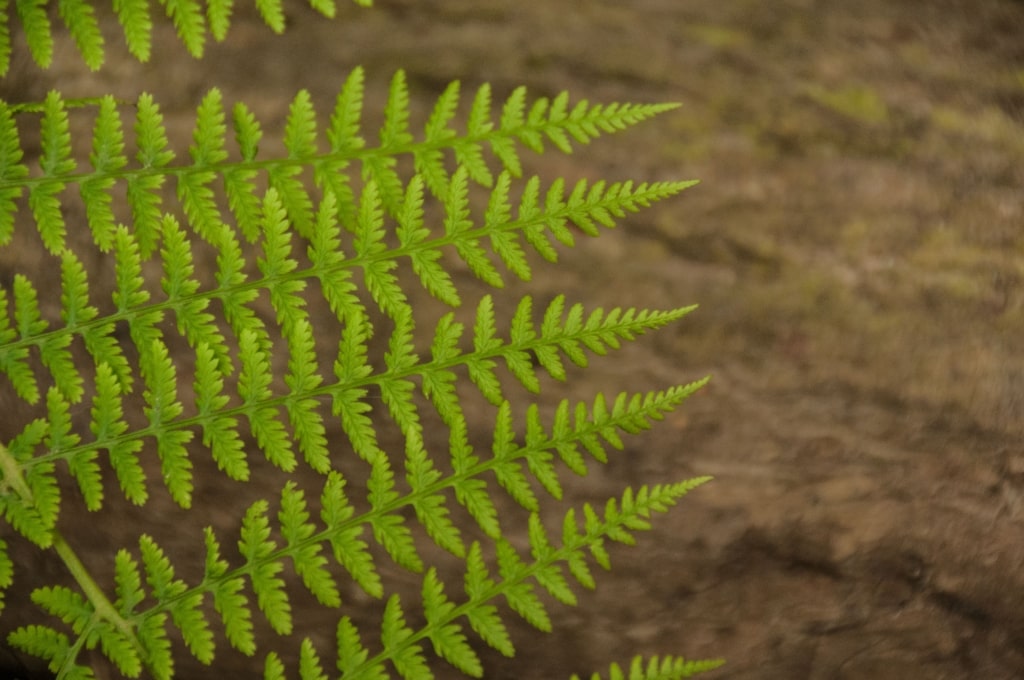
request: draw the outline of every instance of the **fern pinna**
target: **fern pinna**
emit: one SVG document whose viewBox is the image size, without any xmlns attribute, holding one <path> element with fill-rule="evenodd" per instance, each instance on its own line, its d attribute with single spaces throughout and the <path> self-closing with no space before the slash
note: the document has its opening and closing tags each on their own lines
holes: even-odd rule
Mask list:
<svg viewBox="0 0 1024 680">
<path fill-rule="evenodd" d="M 11 633 L 10 644 L 45 661 L 61 678 L 93 677 L 82 652 L 97 648 L 124 676 L 174 677 L 175 636 L 200 663 L 213 664 L 217 638 L 247 655 L 264 654 L 266 678 L 285 677 L 284 661 L 255 635 L 257 616 L 283 636 L 293 631 L 292 601 L 283 576 L 290 570 L 323 607 L 339 608 L 344 578 L 384 604 L 372 646 L 343 608 L 332 653 L 303 640 L 298 653 L 300 678 L 326 678 L 323 654 L 328 653 L 343 678 L 433 677 L 426 647 L 467 676 L 482 676 L 483 666 L 466 632 L 508 656 L 514 651 L 496 599 L 541 630 L 551 626 L 540 592 L 572 605 L 576 598 L 570 580 L 592 589 L 591 562 L 609 568 L 608 540 L 625 542 L 705 478 L 629 490 L 600 508 L 567 509 L 557 534 L 541 522 L 539 490 L 560 500 L 565 470 L 585 475 L 587 467 L 670 411 L 704 382 L 559 406 L 544 416 L 538 403 L 516 410 L 505 394 L 511 380 L 537 393 L 540 371 L 564 381 L 566 360 L 580 366 L 627 341 L 679 319 L 691 310 L 585 309 L 558 296 L 540 310 L 524 295 L 507 324 L 499 324 L 493 296 L 483 294 L 465 322 L 453 310 L 434 317 L 430 347 L 419 347 L 410 278 L 447 307 L 459 308 L 464 294 L 452 273 L 455 257 L 488 287 L 503 287 L 503 269 L 524 280 L 532 275 L 528 247 L 551 261 L 581 233 L 593 236 L 622 216 L 687 188 L 688 182 L 548 184 L 523 174 L 519 148 L 563 150 L 669 110 L 672 105 L 570 105 L 567 94 L 528 101 L 524 88 L 512 91 L 495 119 L 487 84 L 473 95 L 462 132 L 452 128 L 461 100 L 458 82 L 443 91 L 419 136 L 411 132 L 408 87 L 400 71 L 392 81 L 376 146 L 363 139 L 364 73 L 357 69 L 347 78 L 323 135 L 308 93 L 300 92 L 290 108 L 279 158 L 259 154 L 263 129 L 249 108 L 237 103 L 228 115 L 219 91 L 210 91 L 198 108 L 189 160 L 177 160 L 155 101 L 66 101 L 53 92 L 37 107 L 41 145 L 37 171 L 25 165 L 16 119 L 37 120 L 37 114 L 0 102 L 0 242 L 8 248 L 26 233 L 19 213 L 25 197 L 39 241 L 60 277 L 60 304 L 42 304 L 30 272 L 16 271 L 0 292 L 0 365 L 8 390 L 37 413 L 0 450 L 0 501 L 7 524 L 41 549 L 53 549 L 78 586 L 52 585 L 31 593 L 42 618 Z M 280 494 L 251 503 L 237 529 L 238 558 L 228 557 L 214 528 L 195 538 L 206 557 L 201 579 L 190 584 L 178 577 L 168 553 L 148 534 L 113 555 L 113 584 L 100 586 L 77 554 L 85 549 L 60 533 L 56 520 L 68 502 L 57 475 L 65 467 L 89 511 L 104 506 L 103 457 L 129 502 L 147 504 L 153 464 L 172 499 L 184 510 L 193 504 L 195 456 L 206 451 L 230 480 L 247 481 L 255 450 L 280 471 Z M 458 371 L 493 408 L 492 442 L 485 452 L 474 448 Z M 528 558 L 520 554 L 503 530 L 494 481 L 528 516 Z M 630 677 L 677 679 L 718 665 L 673 657 L 632 666 Z M 419 532 L 460 562 L 464 573 L 463 593 L 450 596 L 437 566 L 424 557 Z M 383 556 L 423 578 L 419 602 L 402 602 L 381 576 Z M 366 471 L 364 481 L 354 485 L 338 465 L 341 447 L 327 435 L 339 426 Z M 75 161 L 71 116 L 92 116 L 89 167 Z M 312 305 L 327 307 L 338 332 L 327 355 Z M 447 428 L 447 451 L 431 450 L 424 422 L 429 415 Z M 381 417 L 400 429 L 405 451 L 394 452 L 378 440 Z M 18 572 L 0 541 L 0 586 L 16 588 Z M 321 474 L 318 489 L 304 488 L 293 475 L 303 465 Z M 452 499 L 476 525 L 471 531 L 454 520 Z M 133 142 L 125 141 L 125 112 L 131 112 Z M 87 267 L 86 250 L 110 265 Z M 66 220 L 77 207 L 83 225 Z"/>
</svg>

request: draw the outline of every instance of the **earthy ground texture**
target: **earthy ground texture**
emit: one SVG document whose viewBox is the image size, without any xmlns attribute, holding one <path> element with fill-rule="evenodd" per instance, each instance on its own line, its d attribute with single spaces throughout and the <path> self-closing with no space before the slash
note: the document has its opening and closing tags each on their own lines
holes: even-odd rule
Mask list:
<svg viewBox="0 0 1024 680">
<path fill-rule="evenodd" d="M 192 62 L 167 32 L 159 32 L 151 66 L 116 57 L 99 74 L 88 74 L 65 44 L 45 81 L 71 97 L 111 92 L 132 100 L 145 88 L 162 104 L 179 149 L 186 148 L 195 105 L 210 86 L 251 105 L 275 138 L 295 90 L 304 86 L 325 113 L 351 66 L 366 66 L 371 111 L 380 105 L 393 70 L 405 68 L 422 117 L 448 81 L 461 78 L 467 91 L 488 80 L 500 98 L 520 83 L 545 96 L 566 89 L 592 101 L 675 101 L 681 109 L 569 155 L 544 155 L 527 169 L 552 177 L 643 181 L 700 178 L 701 184 L 564 253 L 560 266 L 539 265 L 533 282 L 511 289 L 509 300 L 528 290 L 544 301 L 559 293 L 590 306 L 672 307 L 698 301 L 699 311 L 556 385 L 545 385 L 542 403 L 607 391 L 657 389 L 712 374 L 710 386 L 573 489 L 574 499 L 600 499 L 622 487 L 709 474 L 716 478 L 655 523 L 638 547 L 613 552 L 613 569 L 576 609 L 554 606 L 555 633 L 546 635 L 514 623 L 515 660 L 484 652 L 488 678 L 559 678 L 601 670 L 636 653 L 726 658 L 727 665 L 707 677 L 735 679 L 1008 679 L 1024 677 L 1024 88 L 1024 3 L 1007 0 L 728 0 L 541 1 L 537 0 L 381 0 L 373 11 L 349 7 L 332 23 L 296 7 L 286 34 L 277 38 L 253 18 L 239 15 L 226 44 L 211 47 L 205 62 Z M 129 508 L 120 517 L 64 517 L 68 532 L 95 532 L 98 555 L 134 541 L 139 531 Z M 214 508 L 196 524 L 235 524 L 215 473 L 198 491 Z M 147 531 L 172 536 L 178 521 L 169 507 Z M 351 593 L 351 607 L 372 620 L 376 604 Z M 223 677 L 255 676 L 241 656 Z M 327 618 L 315 626 L 325 649 L 334 633 Z M 60 568 L 36 557 L 30 568 L 43 575 Z M 203 668 L 185 666 L 181 677 L 211 677 Z M 180 545 L 194 546 L 192 529 Z"/>
</svg>

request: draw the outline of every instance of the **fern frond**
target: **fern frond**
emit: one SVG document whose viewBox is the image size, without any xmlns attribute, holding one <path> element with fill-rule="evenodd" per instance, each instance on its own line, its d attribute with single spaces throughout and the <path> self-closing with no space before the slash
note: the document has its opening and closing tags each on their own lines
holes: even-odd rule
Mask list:
<svg viewBox="0 0 1024 680">
<path fill-rule="evenodd" d="M 537 393 L 547 376 L 565 381 L 568 361 L 577 366 L 686 315 L 693 308 L 588 310 L 559 296 L 541 310 L 525 295 L 500 330 L 491 296 L 481 298 L 471 322 L 449 311 L 427 326 L 421 341 L 405 267 L 429 294 L 452 308 L 463 302 L 449 263 L 456 256 L 487 286 L 501 288 L 506 270 L 522 280 L 532 277 L 529 249 L 552 261 L 581 234 L 594 235 L 629 213 L 678 193 L 691 183 L 542 182 L 522 175 L 520 148 L 566 150 L 671 108 L 664 105 L 571 105 L 566 94 L 529 101 L 523 88 L 512 92 L 494 119 L 490 86 L 477 88 L 459 130 L 461 85 L 446 87 L 418 133 L 403 72 L 392 78 L 377 146 L 368 146 L 362 118 L 364 74 L 351 72 L 322 132 L 309 93 L 296 95 L 285 126 L 282 158 L 261 157 L 262 127 L 247 107 L 236 103 L 229 123 L 222 93 L 212 89 L 197 109 L 189 154 L 174 154 L 159 108 L 150 96 L 140 96 L 131 122 L 113 98 L 68 103 L 52 92 L 41 106 L 41 159 L 37 170 L 26 169 L 10 108 L 0 101 L 0 245 L 10 242 L 23 195 L 48 255 L 62 271 L 59 308 L 42 304 L 30 272 L 16 272 L 0 290 L 0 369 L 14 394 L 42 412 L 0 451 L 0 507 L 9 526 L 41 547 L 65 545 L 55 529 L 62 505 L 57 466 L 66 464 L 89 510 L 104 502 L 103 467 L 109 465 L 126 499 L 142 506 L 149 496 L 142 452 L 151 444 L 169 495 L 184 509 L 192 504 L 194 455 L 203 448 L 232 480 L 250 478 L 249 449 L 256 449 L 284 473 L 279 500 L 257 498 L 240 521 L 237 555 L 224 556 L 213 529 L 206 529 L 204 578 L 196 585 L 180 580 L 163 549 L 149 535 L 113 557 L 113 605 L 83 574 L 82 593 L 53 588 L 36 591 L 36 604 L 67 628 L 25 627 L 11 640 L 76 677 L 79 653 L 97 647 L 125 675 L 173 676 L 172 636 L 203 664 L 214 659 L 217 635 L 246 655 L 259 653 L 254 617 L 261 616 L 281 635 L 294 628 L 286 570 L 326 608 L 340 606 L 343 576 L 384 603 L 379 652 L 370 653 L 351 619 L 342 617 L 337 629 L 338 669 L 354 678 L 431 677 L 426 645 L 465 675 L 480 676 L 484 669 L 467 639 L 468 629 L 505 655 L 513 646 L 494 601 L 501 599 L 538 629 L 550 628 L 546 597 L 574 605 L 574 583 L 593 588 L 592 564 L 608 567 L 607 540 L 627 542 L 690 486 L 678 485 L 627 492 L 600 511 L 590 506 L 564 516 L 560 545 L 539 520 L 538 488 L 560 500 L 566 471 L 578 474 L 670 411 L 703 383 L 575 403 L 563 401 L 547 416 L 537 404 L 515 412 L 504 391 L 516 382 Z M 164 0 L 163 5 L 190 51 L 201 52 L 207 31 L 221 37 L 230 25 L 231 3 Z M 93 243 L 110 265 L 95 272 L 65 236 L 64 201 L 77 185 Z M 473 449 L 459 376 L 465 374 L 494 410 L 493 442 L 482 453 Z M 366 498 L 350 499 L 328 434 L 336 423 L 364 465 Z M 521 556 L 502 532 L 493 480 L 528 514 L 529 557 Z M 465 603 L 450 598 L 421 541 L 426 538 L 465 564 Z M 402 604 L 381 577 L 383 557 L 422 577 L 421 601 Z M 120 0 L 114 5 L 138 53 L 149 53 L 147 4 Z M 89 168 L 78 169 L 71 154 L 70 112 L 94 111 Z M 335 358 L 324 359 L 312 311 L 323 301 L 340 329 Z M 324 478 L 317 517 L 293 473 L 300 457 Z M 62 0 L 91 59 L 102 58 L 80 0 Z M 299 677 L 321 678 L 325 667 L 310 641 L 299 647 Z M 389 418 L 404 437 L 404 452 L 384 453 L 377 430 Z M 482 530 L 476 543 L 453 513 L 453 498 Z M 282 27 L 281 3 L 268 0 L 257 7 L 273 28 Z M 424 431 L 438 422 L 448 429 L 448 450 L 434 450 L 439 440 Z M 267 678 L 285 674 L 279 656 L 265 655 Z M 0 594 L 12 577 L 0 542 Z M 123 195 L 132 218 L 120 225 L 114 198 Z M 86 424 L 72 417 L 76 406 L 90 399 Z M 498 572 L 490 574 L 483 551 L 493 551 Z M 201 256 L 217 259 L 205 272 Z M 498 379 L 500 363 L 513 379 Z"/>
<path fill-rule="evenodd" d="M 424 573 L 420 599 L 426 623 L 418 631 L 410 627 L 398 596 L 390 596 L 381 619 L 381 652 L 373 657 L 362 643 L 358 631 L 347 616 L 339 621 L 337 636 L 338 668 L 348 677 L 386 678 L 382 663 L 388 660 L 402 678 L 434 678 L 424 657 L 422 643 L 429 640 L 436 654 L 467 675 L 481 678 L 484 672 L 478 656 L 468 642 L 460 619 L 465 618 L 471 628 L 488 644 L 509 657 L 515 652 L 505 626 L 493 601 L 504 597 L 510 608 L 540 630 L 550 630 L 550 619 L 534 585 L 538 585 L 569 605 L 576 601 L 558 567 L 563 562 L 583 559 L 593 545 L 647 528 L 647 518 L 654 512 L 663 512 L 694 488 L 706 482 L 708 478 L 697 478 L 670 484 L 625 491 L 620 501 L 610 500 L 602 518 L 589 504 L 583 507 L 588 519 L 581 532 L 571 509 L 565 516 L 562 546 L 551 546 L 539 517 L 533 512 L 530 522 L 531 561 L 524 561 L 507 540 L 500 539 L 496 542 L 499 581 L 490 576 L 479 543 L 474 542 L 466 553 L 465 590 L 468 600 L 460 604 L 450 601 L 434 567 Z M 690 662 L 674 657 L 650 662 L 645 676 L 642 664 L 636 660 L 630 670 L 639 678 L 678 678 L 720 666 L 720 660 Z M 622 673 L 614 666 L 611 673 Z"/>
<path fill-rule="evenodd" d="M 682 678 L 687 678 L 716 669 L 724 665 L 724 661 L 719 659 L 701 660 L 688 660 L 681 657 L 662 657 L 654 656 L 647 659 L 645 668 L 645 658 L 638 656 L 631 661 L 627 675 L 617 663 L 611 663 L 607 676 L 608 680 L 678 680 Z M 590 676 L 590 680 L 603 680 L 604 676 L 596 672 Z M 574 674 L 570 680 L 580 680 L 579 676 Z"/>
<path fill-rule="evenodd" d="M 231 25 L 233 0 L 213 0 L 204 4 L 194 0 L 160 0 L 164 13 L 173 26 L 179 39 L 191 56 L 202 58 L 208 36 L 219 42 L 224 40 Z M 85 64 L 92 70 L 98 70 L 104 62 L 105 46 L 93 6 L 84 0 L 60 0 L 57 6 L 62 23 L 68 30 Z M 46 0 L 19 0 L 13 3 L 33 59 L 40 68 L 49 68 L 54 50 L 53 30 L 46 9 Z M 149 0 L 114 0 L 113 6 L 130 53 L 141 62 L 147 62 L 151 56 L 153 25 Z M 256 0 L 255 4 L 262 20 L 274 33 L 282 33 L 286 26 L 281 0 Z M 335 0 L 309 0 L 309 6 L 327 18 L 336 16 Z M 0 77 L 9 70 L 9 36 L 5 48 L 0 54 Z M 7 26 L 10 16 L 10 9 L 5 2 L 2 25 Z M 359 6 L 370 7 L 371 0 L 352 0 Z"/>
</svg>

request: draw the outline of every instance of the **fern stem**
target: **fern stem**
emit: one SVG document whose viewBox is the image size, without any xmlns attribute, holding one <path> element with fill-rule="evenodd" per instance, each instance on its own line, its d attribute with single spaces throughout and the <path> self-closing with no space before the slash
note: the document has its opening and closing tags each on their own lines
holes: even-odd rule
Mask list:
<svg viewBox="0 0 1024 680">
<path fill-rule="evenodd" d="M 12 489 L 16 493 L 27 503 L 31 503 L 32 493 L 21 474 L 21 467 L 4 444 L 0 442 L 0 469 L 3 473 L 3 479 L 0 488 L 3 492 L 0 496 L 5 495 L 8 489 Z"/>
<path fill-rule="evenodd" d="M 94 608 L 96 618 L 108 621 L 123 635 L 125 639 L 133 641 L 136 645 L 141 658 L 146 658 L 145 652 L 138 643 L 132 624 L 121 615 L 94 579 L 89 571 L 81 561 L 73 548 L 69 545 L 60 532 L 55 529 L 52 534 L 52 546 Z"/>
</svg>

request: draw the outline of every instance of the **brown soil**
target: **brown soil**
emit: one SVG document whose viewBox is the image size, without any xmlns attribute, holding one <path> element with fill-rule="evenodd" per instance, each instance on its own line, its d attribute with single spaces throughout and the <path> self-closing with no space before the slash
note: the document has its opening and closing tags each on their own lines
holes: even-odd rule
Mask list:
<svg viewBox="0 0 1024 680">
<path fill-rule="evenodd" d="M 615 550 L 612 570 L 575 610 L 554 605 L 555 632 L 548 636 L 513 622 L 516 659 L 485 653 L 488 678 L 559 678 L 596 671 L 640 653 L 726 658 L 715 678 L 1007 679 L 1024 677 L 1024 350 L 1024 4 L 1007 0 L 900 2 L 869 0 L 554 2 L 479 0 L 390 0 L 369 11 L 344 6 L 336 23 L 294 9 L 287 34 L 276 38 L 251 17 L 239 16 L 228 41 L 194 64 L 169 35 L 159 32 L 152 66 L 114 57 L 98 75 L 85 72 L 69 48 L 61 49 L 50 82 L 70 97 L 110 92 L 132 100 L 143 87 L 156 95 L 178 140 L 186 140 L 199 96 L 213 85 L 256 110 L 272 138 L 299 86 L 311 91 L 324 120 L 345 74 L 355 63 L 366 66 L 372 111 L 395 68 L 406 68 L 421 115 L 450 79 L 462 79 L 466 92 L 488 80 L 499 96 L 524 83 L 537 95 L 567 90 L 590 101 L 679 101 L 682 109 L 568 156 L 544 155 L 527 168 L 549 177 L 651 180 L 699 178 L 703 183 L 565 254 L 559 267 L 538 265 L 536 279 L 503 294 L 508 301 L 528 290 L 544 301 L 559 292 L 590 306 L 671 307 L 699 301 L 700 311 L 545 390 L 542 403 L 607 391 L 656 389 L 712 374 L 711 385 L 646 435 L 628 440 L 626 452 L 572 487 L 573 501 L 613 495 L 625 483 L 640 485 L 710 473 L 716 479 L 656 522 L 637 548 Z M 98 556 L 136 540 L 138 525 L 116 522 L 65 516 L 69 532 L 93 531 Z M 170 509 L 146 530 L 174 537 L 177 521 Z M 196 495 L 224 502 L 216 473 Z M 354 610 L 371 619 L 376 605 L 349 595 Z M 255 672 L 240 658 L 226 678 Z M 232 527 L 231 511 L 201 520 Z M 317 634 L 328 648 L 333 632 L 326 619 Z M 193 550 L 197 533 L 181 536 L 181 550 Z M 204 677 L 202 667 L 184 667 L 182 677 Z M 57 568 L 41 559 L 37 574 Z"/>
</svg>

